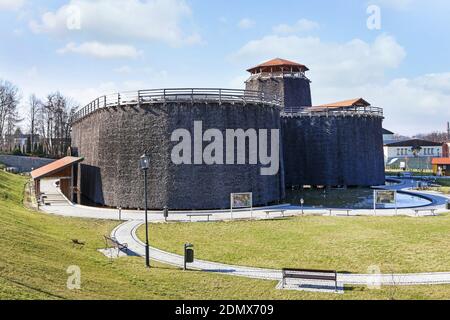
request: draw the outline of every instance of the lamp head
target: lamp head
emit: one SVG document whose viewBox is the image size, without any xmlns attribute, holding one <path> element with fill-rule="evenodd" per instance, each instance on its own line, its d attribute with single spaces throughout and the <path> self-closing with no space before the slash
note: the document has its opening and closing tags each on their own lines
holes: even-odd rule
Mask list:
<svg viewBox="0 0 450 320">
<path fill-rule="evenodd" d="M 139 163 L 140 165 L 140 169 L 143 171 L 148 170 L 150 167 L 150 158 L 147 154 L 143 154 L 145 155 L 141 156 Z"/>
</svg>

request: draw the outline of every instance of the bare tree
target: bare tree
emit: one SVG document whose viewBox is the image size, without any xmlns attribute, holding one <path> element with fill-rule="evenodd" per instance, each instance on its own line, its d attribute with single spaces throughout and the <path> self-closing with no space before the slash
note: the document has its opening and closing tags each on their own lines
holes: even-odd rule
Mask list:
<svg viewBox="0 0 450 320">
<path fill-rule="evenodd" d="M 77 105 L 70 99 L 61 95 L 58 91 L 47 96 L 46 102 L 41 105 L 38 120 L 39 133 L 42 135 L 44 144 L 45 152 L 52 157 L 58 157 L 64 155 L 70 145 L 70 118 L 74 113 L 77 107 Z"/>
<path fill-rule="evenodd" d="M 10 82 L 0 80 L 0 144 L 3 145 L 4 143 L 5 134 L 10 136 L 15 130 L 17 125 L 21 120 L 18 114 L 17 108 L 20 101 L 20 97 L 18 88 Z"/>
<path fill-rule="evenodd" d="M 419 134 L 415 137 L 417 138 L 435 142 L 440 143 L 447 141 L 448 137 L 448 132 L 443 131 L 441 132 L 435 131 L 437 132 L 434 132 L 426 134 Z"/>
<path fill-rule="evenodd" d="M 30 136 L 30 145 L 31 143 L 30 149 L 32 153 L 36 150 L 34 150 L 35 144 L 35 139 L 37 128 L 38 114 L 41 110 L 40 107 L 43 103 L 33 94 L 32 94 L 29 99 L 29 111 L 28 118 L 29 116 Z"/>
</svg>

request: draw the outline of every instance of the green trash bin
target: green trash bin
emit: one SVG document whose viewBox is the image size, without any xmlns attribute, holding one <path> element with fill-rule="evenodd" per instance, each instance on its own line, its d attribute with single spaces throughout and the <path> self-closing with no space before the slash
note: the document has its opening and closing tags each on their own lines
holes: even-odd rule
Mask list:
<svg viewBox="0 0 450 320">
<path fill-rule="evenodd" d="M 187 270 L 187 263 L 193 263 L 194 261 L 194 245 L 190 244 L 185 244 L 184 247 L 184 270 Z"/>
</svg>

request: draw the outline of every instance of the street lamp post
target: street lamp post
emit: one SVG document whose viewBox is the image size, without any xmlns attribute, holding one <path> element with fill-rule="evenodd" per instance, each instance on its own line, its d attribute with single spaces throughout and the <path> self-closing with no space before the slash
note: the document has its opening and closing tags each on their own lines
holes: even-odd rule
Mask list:
<svg viewBox="0 0 450 320">
<path fill-rule="evenodd" d="M 144 173 L 144 182 L 145 204 L 145 221 L 146 239 L 145 254 L 146 264 L 147 268 L 150 268 L 149 246 L 149 242 L 148 221 L 148 183 L 147 179 L 148 171 L 150 167 L 150 159 L 148 155 L 144 154 L 140 159 L 140 168 Z"/>
</svg>

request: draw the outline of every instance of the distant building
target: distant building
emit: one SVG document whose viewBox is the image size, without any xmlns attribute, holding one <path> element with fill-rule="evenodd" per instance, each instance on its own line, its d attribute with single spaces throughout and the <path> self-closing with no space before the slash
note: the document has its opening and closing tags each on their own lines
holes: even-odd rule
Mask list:
<svg viewBox="0 0 450 320">
<path fill-rule="evenodd" d="M 38 144 L 40 140 L 40 136 L 36 134 L 35 134 L 33 139 L 31 139 L 31 134 L 24 134 L 19 130 L 18 130 L 12 135 L 5 135 L 4 143 L 2 147 L 2 150 L 8 152 L 14 151 L 15 149 L 19 149 L 22 153 L 26 153 L 27 151 L 27 146 L 33 142 L 33 144 Z M 31 144 L 30 147 L 28 148 L 31 148 Z"/>
<path fill-rule="evenodd" d="M 443 156 L 443 145 L 440 143 L 418 139 L 411 139 L 409 140 L 388 143 L 384 145 L 384 154 L 386 167 L 390 169 L 414 169 L 429 170 L 432 168 L 431 163 L 431 159 Z"/>
<path fill-rule="evenodd" d="M 394 133 L 388 130 L 383 128 L 383 141 L 384 145 L 385 145 L 389 143 L 395 142 L 395 140 Z"/>
<path fill-rule="evenodd" d="M 433 158 L 432 161 L 432 165 L 433 173 L 438 176 L 450 176 L 450 158 L 446 157 L 448 158 Z"/>
<path fill-rule="evenodd" d="M 442 156 L 445 158 L 449 158 L 450 156 L 450 142 L 447 142 L 443 144 L 443 151 Z"/>
</svg>

